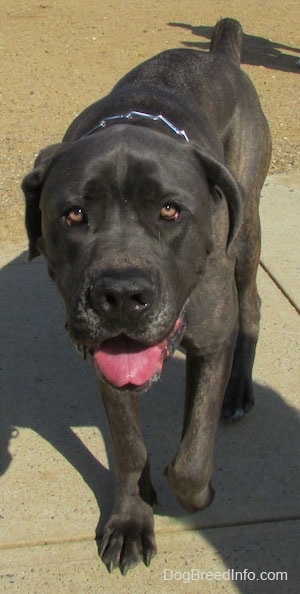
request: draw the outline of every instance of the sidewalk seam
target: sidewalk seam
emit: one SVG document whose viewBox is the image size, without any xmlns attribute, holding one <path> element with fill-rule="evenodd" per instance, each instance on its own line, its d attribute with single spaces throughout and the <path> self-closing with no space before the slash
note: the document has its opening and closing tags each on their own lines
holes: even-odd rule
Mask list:
<svg viewBox="0 0 300 594">
<path fill-rule="evenodd" d="M 294 301 L 276 278 L 270 271 L 267 266 L 266 266 L 262 260 L 260 260 L 259 264 L 264 271 L 269 277 L 271 280 L 280 291 L 291 306 L 295 309 L 298 314 L 300 314 L 300 310 L 298 306 L 295 301 Z"/>
<path fill-rule="evenodd" d="M 221 530 L 228 529 L 251 526 L 260 526 L 268 524 L 272 524 L 296 522 L 300 521 L 300 515 L 294 515 L 287 517 L 280 517 L 272 519 L 250 520 L 243 522 L 243 521 L 234 523 L 222 524 L 214 524 L 203 527 L 178 527 L 178 529 L 172 530 L 161 529 L 156 530 L 157 536 L 164 534 L 169 534 L 197 531 L 203 533 L 212 530 Z M 84 536 L 61 538 L 52 538 L 25 542 L 9 543 L 0 545 L 0 551 L 24 548 L 28 548 L 68 544 L 87 542 L 96 542 L 97 540 L 95 536 L 89 536 Z"/>
</svg>

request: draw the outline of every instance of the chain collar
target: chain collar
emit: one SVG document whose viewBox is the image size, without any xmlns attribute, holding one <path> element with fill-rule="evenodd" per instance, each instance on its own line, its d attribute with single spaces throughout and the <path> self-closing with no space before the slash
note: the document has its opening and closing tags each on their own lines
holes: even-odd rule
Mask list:
<svg viewBox="0 0 300 594">
<path fill-rule="evenodd" d="M 178 128 L 171 122 L 161 114 L 155 115 L 137 111 L 130 111 L 129 113 L 123 114 L 108 117 L 104 118 L 94 127 L 83 135 L 81 138 L 87 137 L 95 132 L 100 129 L 103 129 L 111 125 L 134 120 L 135 119 L 141 119 L 161 122 L 171 130 L 175 134 L 187 142 L 189 142 L 189 139 L 185 131 Z"/>
</svg>

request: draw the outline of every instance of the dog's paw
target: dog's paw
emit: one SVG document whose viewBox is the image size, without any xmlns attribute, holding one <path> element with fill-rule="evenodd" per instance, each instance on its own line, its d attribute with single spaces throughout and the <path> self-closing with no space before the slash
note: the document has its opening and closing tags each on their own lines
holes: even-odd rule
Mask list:
<svg viewBox="0 0 300 594">
<path fill-rule="evenodd" d="M 109 572 L 118 567 L 123 575 L 138 564 L 143 561 L 147 567 L 150 565 L 151 559 L 155 556 L 157 551 L 155 542 L 153 513 L 151 508 L 145 502 L 139 502 L 131 511 L 125 510 L 119 513 L 113 513 L 106 526 L 102 535 L 98 540 L 98 549 L 100 557 L 106 566 Z"/>
<path fill-rule="evenodd" d="M 244 415 L 246 413 L 250 411 L 254 405 L 254 394 L 252 380 L 244 377 L 240 378 L 237 378 L 233 381 L 231 380 L 228 385 L 223 403 L 222 412 L 222 419 L 227 423 L 239 421 Z"/>
</svg>

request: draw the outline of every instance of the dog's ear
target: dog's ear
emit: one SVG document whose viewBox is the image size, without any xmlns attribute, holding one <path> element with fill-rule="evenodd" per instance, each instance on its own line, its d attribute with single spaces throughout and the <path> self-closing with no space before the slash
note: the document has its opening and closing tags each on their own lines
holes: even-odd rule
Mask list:
<svg viewBox="0 0 300 594">
<path fill-rule="evenodd" d="M 228 205 L 229 217 L 229 229 L 227 241 L 227 254 L 233 244 L 242 223 L 243 209 L 242 189 L 226 166 L 214 157 L 198 148 L 195 149 L 198 157 L 205 171 L 208 181 L 212 186 L 216 186 L 216 190 L 221 190 L 225 197 Z"/>
<path fill-rule="evenodd" d="M 40 253 L 37 247 L 37 240 L 42 236 L 41 223 L 41 215 L 39 206 L 41 193 L 44 181 L 45 175 L 54 157 L 62 148 L 62 143 L 49 146 L 41 151 L 35 161 L 34 166 L 32 171 L 26 175 L 22 182 L 21 186 L 25 196 L 26 207 L 25 212 L 25 222 L 29 243 L 29 261 L 40 255 Z"/>
</svg>

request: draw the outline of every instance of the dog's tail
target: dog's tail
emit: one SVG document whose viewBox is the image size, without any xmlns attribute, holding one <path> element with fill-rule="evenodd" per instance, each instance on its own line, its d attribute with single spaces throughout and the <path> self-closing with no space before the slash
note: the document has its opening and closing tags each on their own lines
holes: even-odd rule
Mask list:
<svg viewBox="0 0 300 594">
<path fill-rule="evenodd" d="M 226 18 L 219 21 L 215 26 L 213 30 L 210 46 L 210 52 L 224 55 L 239 65 L 240 64 L 243 35 L 243 31 L 239 22 L 230 18 Z"/>
</svg>

